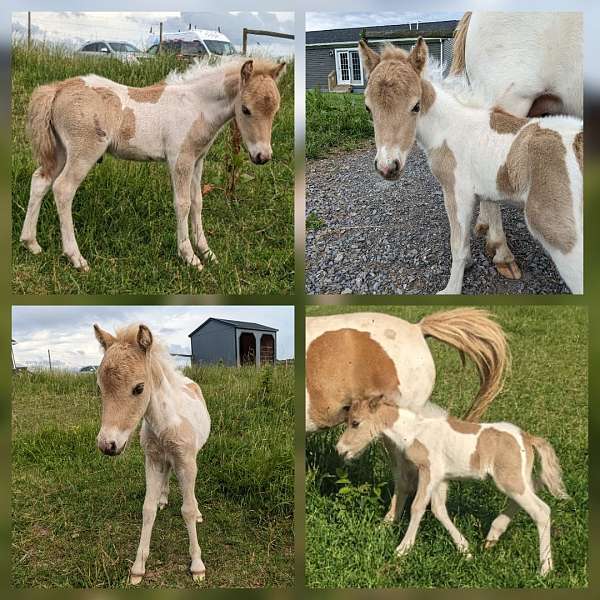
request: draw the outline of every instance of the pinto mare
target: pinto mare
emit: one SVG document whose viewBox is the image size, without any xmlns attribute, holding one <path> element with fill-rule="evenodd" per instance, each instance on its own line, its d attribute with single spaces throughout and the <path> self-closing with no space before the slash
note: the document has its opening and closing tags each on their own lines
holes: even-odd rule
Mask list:
<svg viewBox="0 0 600 600">
<path fill-rule="evenodd" d="M 377 392 L 385 393 L 400 406 L 420 414 L 432 416 L 445 415 L 446 411 L 430 401 L 436 377 L 436 369 L 426 338 L 430 337 L 446 343 L 458 350 L 462 358 L 467 355 L 477 368 L 480 379 L 480 389 L 464 418 L 471 421 L 478 420 L 501 389 L 505 371 L 511 359 L 502 328 L 492 320 L 487 312 L 479 309 L 460 308 L 430 314 L 416 324 L 382 313 L 352 313 L 319 317 L 307 317 L 306 322 L 306 431 L 313 432 L 330 428 L 343 423 L 352 402 Z M 394 493 L 385 521 L 396 521 L 402 513 L 407 496 L 416 490 L 416 471 L 395 446 L 385 443 L 390 456 L 394 480 Z"/>
<path fill-rule="evenodd" d="M 190 570 L 194 580 L 205 579 L 205 570 L 197 537 L 196 523 L 202 521 L 195 494 L 195 484 L 197 472 L 196 456 L 207 440 L 210 430 L 210 418 L 200 386 L 176 370 L 166 350 L 154 340 L 151 331 L 144 325 L 132 325 L 116 332 L 115 337 L 94 324 L 95 335 L 104 350 L 104 356 L 97 373 L 97 379 L 102 397 L 102 423 L 97 438 L 98 448 L 105 454 L 112 456 L 120 454 L 126 447 L 133 432 L 141 420 L 140 440 L 145 456 L 146 493 L 143 508 L 143 522 L 138 550 L 130 574 L 131 584 L 138 584 L 145 574 L 152 530 L 158 507 L 164 508 L 168 501 L 170 475 L 173 470 L 178 480 L 183 500 L 181 511 L 188 532 L 191 561 Z"/>
<path fill-rule="evenodd" d="M 475 87 L 484 91 L 489 100 L 498 107 L 518 117 L 534 117 L 561 114 L 583 118 L 583 24 L 582 13 L 555 12 L 466 12 L 456 29 L 450 75 L 464 77 Z M 486 235 L 486 248 L 500 274 L 510 278 L 520 278 L 521 273 L 506 242 L 499 205 L 482 199 L 475 229 L 477 233 Z"/>
<path fill-rule="evenodd" d="M 272 158 L 271 139 L 272 123 L 281 101 L 276 82 L 286 65 L 263 60 L 249 60 L 238 57 L 215 64 L 196 63 L 183 73 L 171 73 L 164 81 L 145 88 L 129 87 L 95 75 L 81 76 L 39 87 L 32 93 L 28 118 L 28 128 L 34 156 L 39 166 L 32 177 L 29 203 L 20 239 L 34 255 L 42 251 L 37 241 L 37 222 L 43 197 L 52 188 L 60 221 L 63 251 L 77 269 L 88 270 L 88 263 L 81 255 L 75 236 L 72 217 L 72 203 L 77 189 L 92 167 L 107 152 L 118 158 L 140 161 L 167 161 L 170 170 L 177 224 L 178 253 L 187 263 L 201 270 L 203 265 L 196 251 L 204 261 L 215 258 L 207 243 L 202 222 L 202 189 L 201 182 L 204 159 L 221 128 L 234 117 L 251 159 L 256 164 L 264 164 Z M 189 235 L 191 211 L 191 242 Z"/>
<path fill-rule="evenodd" d="M 465 267 L 471 259 L 469 237 L 474 205 L 481 198 L 496 202 L 511 202 L 523 208 L 530 233 L 540 242 L 554 262 L 560 274 L 573 293 L 580 294 L 583 289 L 583 146 L 582 121 L 573 117 L 520 118 L 479 102 L 470 90 L 434 81 L 426 74 L 428 55 L 426 42 L 420 37 L 411 54 L 389 45 L 380 56 L 361 40 L 360 49 L 369 78 L 365 94 L 366 107 L 372 112 L 377 149 L 376 168 L 386 179 L 397 179 L 400 175 L 409 151 L 416 138 L 427 154 L 431 170 L 442 186 L 451 235 L 452 266 L 448 285 L 439 293 L 461 294 Z"/>
</svg>

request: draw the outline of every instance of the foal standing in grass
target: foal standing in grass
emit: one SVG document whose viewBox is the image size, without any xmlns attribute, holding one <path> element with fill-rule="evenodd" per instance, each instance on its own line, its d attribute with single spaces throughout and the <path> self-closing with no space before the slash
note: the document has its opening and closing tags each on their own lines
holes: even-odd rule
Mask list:
<svg viewBox="0 0 600 600">
<path fill-rule="evenodd" d="M 529 231 L 550 255 L 562 277 L 573 293 L 580 294 L 583 290 L 583 144 L 582 120 L 570 117 L 519 118 L 502 111 L 473 103 L 473 96 L 464 102 L 459 95 L 427 78 L 428 49 L 424 40 L 420 37 L 410 54 L 390 46 L 381 55 L 371 49 L 361 40 L 359 47 L 369 78 L 365 94 L 366 107 L 373 115 L 377 151 L 375 167 L 384 178 L 394 180 L 399 178 L 410 150 L 416 138 L 427 154 L 431 170 L 441 184 L 450 225 L 452 260 L 449 282 L 441 294 L 461 294 L 464 271 L 471 260 L 469 238 L 473 209 L 477 200 L 485 199 L 495 202 L 512 202 L 523 208 Z M 494 261 L 506 260 L 496 255 Z"/>
<path fill-rule="evenodd" d="M 120 331 L 114 336 L 94 325 L 95 334 L 105 353 L 99 368 L 97 378 L 102 396 L 102 425 L 97 437 L 98 449 L 110 456 L 119 455 L 125 448 L 133 432 L 141 420 L 140 440 L 145 456 L 146 493 L 143 508 L 143 522 L 139 545 L 130 576 L 131 584 L 141 583 L 149 553 L 151 534 L 158 507 L 163 508 L 167 504 L 171 471 L 175 472 L 180 485 L 183 501 L 181 512 L 188 530 L 191 561 L 190 571 L 195 581 L 205 579 L 205 570 L 197 537 L 196 523 L 202 521 L 195 494 L 195 484 L 197 472 L 196 456 L 207 440 L 211 425 L 210 418 L 201 390 L 195 382 L 176 371 L 166 350 L 154 341 L 151 331 L 144 325 L 132 325 Z"/>
<path fill-rule="evenodd" d="M 97 161 L 107 152 L 118 158 L 140 161 L 167 161 L 171 175 L 177 224 L 178 253 L 187 263 L 201 270 L 203 265 L 194 248 L 204 260 L 215 258 L 207 243 L 202 224 L 202 172 L 204 159 L 221 128 L 234 117 L 252 161 L 256 164 L 264 164 L 272 158 L 271 139 L 272 124 L 281 102 L 276 82 L 283 72 L 285 65 L 263 60 L 247 60 L 237 57 L 212 66 L 198 62 L 182 74 L 172 73 L 164 81 L 145 88 L 132 88 L 95 75 L 88 75 L 38 87 L 32 94 L 28 118 L 28 129 L 35 159 L 39 165 L 32 177 L 29 203 L 20 239 L 32 253 L 37 254 L 42 250 L 37 241 L 37 222 L 43 198 L 52 186 L 60 222 L 63 251 L 75 267 L 87 271 L 88 264 L 81 254 L 75 236 L 72 217 L 73 198 L 80 184 Z M 191 242 L 188 219 L 191 211 Z"/>
<path fill-rule="evenodd" d="M 543 485 L 557 498 L 568 499 L 562 480 L 560 465 L 553 449 L 547 441 L 529 434 L 510 423 L 475 423 L 457 420 L 448 416 L 424 417 L 398 406 L 380 394 L 354 402 L 348 414 L 347 428 L 337 444 L 337 451 L 347 459 L 356 458 L 374 438 L 382 435 L 403 451 L 418 472 L 418 487 L 411 509 L 411 518 L 403 539 L 396 551 L 397 555 L 406 554 L 414 544 L 420 522 L 429 503 L 433 513 L 450 534 L 458 549 L 470 559 L 468 543 L 449 517 L 446 506 L 448 482 L 457 479 L 484 479 L 490 475 L 499 489 L 509 497 L 509 504 L 492 523 L 486 539 L 486 548 L 493 546 L 505 531 L 519 508 L 523 508 L 537 525 L 540 548 L 540 574 L 545 575 L 552 569 L 550 508 L 536 494 L 536 489 Z M 535 451 L 541 459 L 541 469 L 539 481 L 532 478 Z"/>
</svg>

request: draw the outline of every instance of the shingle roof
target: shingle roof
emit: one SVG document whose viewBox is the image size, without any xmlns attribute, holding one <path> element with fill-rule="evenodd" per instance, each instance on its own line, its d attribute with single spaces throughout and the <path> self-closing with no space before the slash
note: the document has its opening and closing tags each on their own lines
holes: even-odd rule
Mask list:
<svg viewBox="0 0 600 600">
<path fill-rule="evenodd" d="M 449 38 L 459 22 L 456 20 L 434 22 L 418 23 L 418 30 L 413 22 L 412 29 L 409 29 L 409 24 L 387 25 L 380 26 L 347 28 L 306 32 L 306 44 L 314 44 L 356 42 L 360 39 L 361 33 L 364 29 L 367 40 L 370 37 L 385 38 L 387 33 L 392 38 L 393 34 L 404 33 L 402 34 L 411 33 L 415 36 L 426 34 L 429 32 L 447 32 Z"/>
<path fill-rule="evenodd" d="M 276 332 L 279 330 L 274 328 L 263 325 L 257 323 L 233 320 L 216 318 L 211 317 L 205 321 L 198 327 L 192 332 L 187 337 L 191 337 L 209 322 L 212 321 L 217 321 L 225 324 L 231 326 L 235 327 L 239 329 L 245 329 L 263 331 Z"/>
</svg>

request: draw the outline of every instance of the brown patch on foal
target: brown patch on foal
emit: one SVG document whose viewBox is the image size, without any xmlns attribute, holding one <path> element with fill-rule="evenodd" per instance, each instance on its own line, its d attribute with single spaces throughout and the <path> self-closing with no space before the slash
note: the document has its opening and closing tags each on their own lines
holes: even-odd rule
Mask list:
<svg viewBox="0 0 600 600">
<path fill-rule="evenodd" d="M 515 116 L 497 107 L 495 107 L 490 114 L 489 124 L 491 129 L 500 134 L 515 134 L 528 123 L 528 119 Z"/>
<path fill-rule="evenodd" d="M 457 216 L 457 207 L 455 193 L 455 172 L 457 165 L 455 157 L 453 153 L 445 141 L 440 147 L 433 149 L 430 153 L 430 160 L 432 172 L 439 182 L 444 192 L 444 200 L 448 216 L 451 226 L 451 230 L 460 235 L 459 230 L 460 227 Z"/>
<path fill-rule="evenodd" d="M 200 387 L 194 382 L 190 382 L 185 385 L 186 390 L 189 394 L 190 395 L 199 399 L 202 399 Z"/>
<path fill-rule="evenodd" d="M 379 343 L 372 339 L 369 333 L 348 328 L 326 332 L 312 341 L 307 350 L 306 363 L 306 383 L 310 398 L 310 418 L 318 427 L 329 427 L 342 422 L 345 418 L 342 409 L 354 400 L 360 400 L 381 394 L 388 399 L 393 399 L 398 395 L 399 381 L 394 363 Z"/>
<path fill-rule="evenodd" d="M 476 434 L 480 431 L 481 427 L 478 423 L 470 422 L 457 419 L 453 417 L 448 417 L 447 421 L 450 427 L 455 431 L 459 433 L 466 434 Z"/>
<path fill-rule="evenodd" d="M 405 453 L 408 460 L 414 464 L 417 468 L 419 473 L 419 484 L 415 498 L 415 502 L 422 502 L 431 478 L 430 469 L 429 453 L 426 447 L 418 440 L 414 440 L 412 444 L 407 448 Z"/>
<path fill-rule="evenodd" d="M 134 101 L 142 103 L 150 103 L 154 104 L 158 102 L 164 92 L 166 85 L 163 83 L 160 83 L 141 88 L 128 87 L 128 96 Z"/>
<path fill-rule="evenodd" d="M 574 139 L 573 146 L 573 150 L 577 159 L 581 173 L 583 174 L 583 146 L 584 142 L 583 137 L 583 132 L 581 131 L 576 134 Z"/>
<path fill-rule="evenodd" d="M 427 113 L 430 108 L 433 104 L 435 100 L 436 96 L 435 90 L 433 86 L 429 81 L 425 80 L 421 80 L 422 93 L 421 98 L 421 110 L 422 114 Z"/>
<path fill-rule="evenodd" d="M 530 108 L 527 116 L 531 118 L 540 117 L 547 115 L 554 115 L 564 113 L 564 106 L 562 101 L 558 96 L 551 94 L 543 94 L 535 99 Z"/>
<path fill-rule="evenodd" d="M 518 494 L 522 494 L 525 489 L 521 467 L 521 450 L 515 438 L 510 434 L 491 427 L 483 430 L 479 435 L 476 447 L 470 459 L 470 467 L 482 476 L 489 472 L 502 491 Z"/>
</svg>

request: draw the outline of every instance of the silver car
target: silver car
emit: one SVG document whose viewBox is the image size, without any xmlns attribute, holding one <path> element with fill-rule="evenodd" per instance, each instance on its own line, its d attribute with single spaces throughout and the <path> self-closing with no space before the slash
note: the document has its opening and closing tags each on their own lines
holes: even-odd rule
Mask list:
<svg viewBox="0 0 600 600">
<path fill-rule="evenodd" d="M 101 40 L 99 41 L 89 42 L 83 45 L 76 53 L 87 56 L 102 56 L 116 58 L 125 62 L 135 62 L 139 59 L 147 58 L 146 54 L 128 42 Z"/>
</svg>

